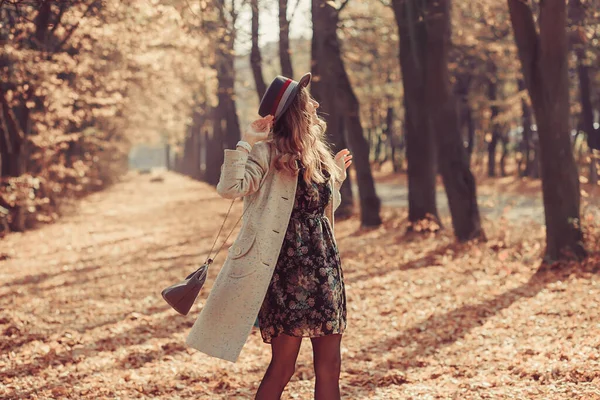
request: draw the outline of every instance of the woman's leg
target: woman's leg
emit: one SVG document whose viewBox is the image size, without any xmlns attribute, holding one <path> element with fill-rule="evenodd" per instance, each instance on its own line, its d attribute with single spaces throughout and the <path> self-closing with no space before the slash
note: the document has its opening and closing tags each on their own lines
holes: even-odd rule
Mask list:
<svg viewBox="0 0 600 400">
<path fill-rule="evenodd" d="M 340 400 L 339 380 L 341 367 L 341 354 L 340 349 L 342 334 L 334 334 L 321 337 L 312 338 L 315 378 L 315 400 Z"/>
<path fill-rule="evenodd" d="M 279 400 L 282 393 L 294 373 L 296 361 L 299 351 L 302 339 L 301 337 L 294 337 L 283 334 L 271 339 L 272 358 L 270 363 L 258 389 L 255 400 L 270 400 L 272 399 Z"/>
</svg>

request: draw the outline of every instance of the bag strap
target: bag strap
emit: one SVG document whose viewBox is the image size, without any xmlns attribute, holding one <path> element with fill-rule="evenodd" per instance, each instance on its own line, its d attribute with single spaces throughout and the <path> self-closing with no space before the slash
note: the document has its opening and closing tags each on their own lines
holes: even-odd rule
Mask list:
<svg viewBox="0 0 600 400">
<path fill-rule="evenodd" d="M 225 224 L 227 218 L 236 199 L 234 198 L 231 203 L 221 226 L 217 234 L 205 263 L 206 264 L 210 265 L 217 256 L 235 229 L 235 228 L 240 221 L 253 203 L 255 199 L 250 202 L 225 239 L 217 251 L 215 255 L 211 258 L 210 256 Z M 271 173 L 272 169 L 271 161 L 271 157 L 269 157 L 269 169 L 257 191 L 261 188 L 267 176 Z M 268 155 L 271 155 L 270 151 Z"/>
<path fill-rule="evenodd" d="M 249 204 L 235 224 L 217 251 L 215 255 L 211 258 L 210 256 L 220 235 L 222 230 L 229 215 L 232 207 L 236 199 L 234 198 L 231 203 L 221 226 L 216 236 L 206 261 L 205 263 L 210 265 L 217 256 L 235 229 L 237 225 L 241 220 L 254 201 L 254 198 Z"/>
</svg>

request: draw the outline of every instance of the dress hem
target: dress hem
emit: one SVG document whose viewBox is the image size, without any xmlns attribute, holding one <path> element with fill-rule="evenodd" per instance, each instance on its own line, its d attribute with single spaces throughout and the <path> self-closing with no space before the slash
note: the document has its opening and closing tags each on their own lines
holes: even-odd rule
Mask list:
<svg viewBox="0 0 600 400">
<path fill-rule="evenodd" d="M 315 338 L 333 335 L 340 334 L 340 335 L 345 333 L 345 329 L 341 330 L 339 330 L 336 332 L 328 333 L 320 335 L 293 335 L 286 332 L 281 332 L 276 335 L 272 336 L 271 335 L 271 339 L 279 336 L 282 334 L 284 334 L 291 337 L 304 338 Z M 267 341 L 263 339 L 263 343 L 270 344 L 271 344 L 271 341 Z"/>
</svg>

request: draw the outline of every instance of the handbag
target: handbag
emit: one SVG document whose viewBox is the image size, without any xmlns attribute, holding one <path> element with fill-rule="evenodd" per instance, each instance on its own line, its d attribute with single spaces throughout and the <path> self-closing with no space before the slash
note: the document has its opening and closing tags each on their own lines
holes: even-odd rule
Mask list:
<svg viewBox="0 0 600 400">
<path fill-rule="evenodd" d="M 244 211 L 223 242 L 213 257 L 210 256 L 220 235 L 235 200 L 235 197 L 231 203 L 206 260 L 199 268 L 190 274 L 182 281 L 174 284 L 162 290 L 161 294 L 164 300 L 176 311 L 183 315 L 187 315 L 196 299 L 206 280 L 209 266 L 219 253 L 237 225 L 243 217 L 253 201 L 248 206 Z"/>
</svg>

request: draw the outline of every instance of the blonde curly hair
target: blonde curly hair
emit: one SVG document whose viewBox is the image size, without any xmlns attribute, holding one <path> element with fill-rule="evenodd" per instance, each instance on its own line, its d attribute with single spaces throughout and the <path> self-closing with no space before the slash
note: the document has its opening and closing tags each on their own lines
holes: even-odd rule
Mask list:
<svg viewBox="0 0 600 400">
<path fill-rule="evenodd" d="M 284 170 L 293 175 L 299 174 L 298 160 L 305 168 L 303 178 L 313 194 L 318 197 L 316 189 L 312 186 L 311 182 L 322 183 L 328 179 L 324 172 L 325 171 L 336 180 L 341 181 L 340 171 L 334 160 L 334 155 L 325 135 L 327 125 L 323 119 L 314 117 L 308 108 L 308 104 L 313 98 L 304 86 L 299 92 L 287 111 L 274 125 L 268 140 L 273 144 L 276 150 L 274 165 L 277 170 Z"/>
</svg>

